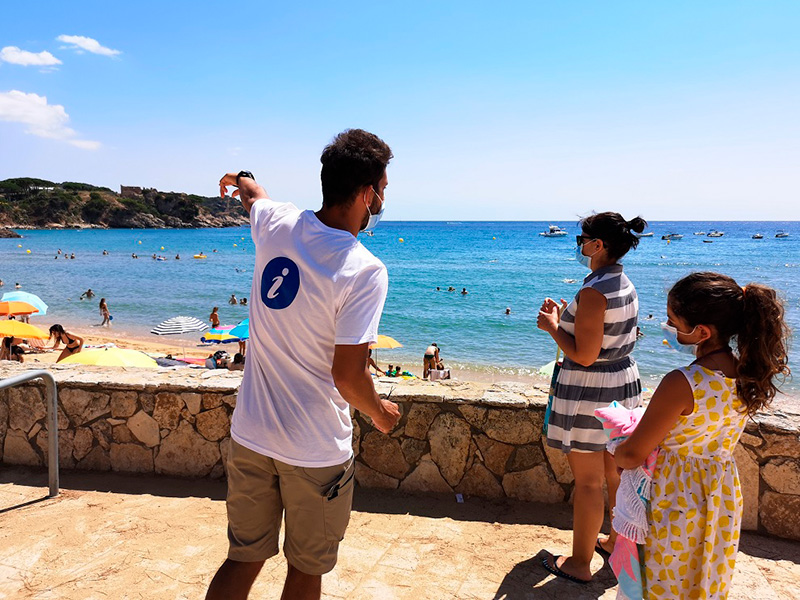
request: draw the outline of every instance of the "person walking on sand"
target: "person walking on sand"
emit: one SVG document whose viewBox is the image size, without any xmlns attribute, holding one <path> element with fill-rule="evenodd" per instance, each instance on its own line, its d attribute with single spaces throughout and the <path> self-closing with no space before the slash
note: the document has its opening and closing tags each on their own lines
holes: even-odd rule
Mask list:
<svg viewBox="0 0 800 600">
<path fill-rule="evenodd" d="M 265 560 L 278 554 L 278 538 L 282 515 L 285 523 L 284 553 L 289 564 L 282 597 L 294 600 L 320 599 L 322 574 L 332 571 L 348 522 L 352 503 L 354 468 L 350 406 L 370 416 L 377 429 L 388 434 L 401 417 L 397 405 L 377 395 L 367 366 L 369 344 L 375 342 L 388 286 L 387 268 L 358 241 L 358 232 L 374 228 L 383 213 L 390 149 L 380 138 L 358 128 L 341 133 L 322 151 L 322 208 L 316 212 L 272 201 L 250 172 L 228 173 L 219 182 L 222 197 L 232 185 L 250 215 L 251 233 L 256 248 L 250 310 L 250 346 L 231 426 L 227 500 L 229 555 L 212 580 L 206 599 L 245 599 Z"/>
<path fill-rule="evenodd" d="M 111 327 L 111 319 L 109 309 L 105 298 L 101 298 L 99 304 L 99 310 L 103 319 L 101 325 L 102 326 Z"/>
<path fill-rule="evenodd" d="M 51 349 L 57 350 L 62 342 L 66 345 L 56 362 L 59 362 L 71 355 L 81 352 L 85 340 L 79 336 L 71 334 L 65 331 L 62 325 L 58 324 L 54 324 L 49 329 L 50 339 L 54 339 L 54 343 Z"/>
<path fill-rule="evenodd" d="M 614 399 L 628 409 L 638 407 L 641 402 L 641 384 L 637 365 L 630 355 L 635 346 L 638 314 L 638 297 L 619 260 L 640 242 L 633 232 L 642 232 L 647 223 L 639 217 L 627 222 L 619 213 L 605 212 L 585 217 L 581 222 L 582 233 L 577 236 L 576 260 L 591 271 L 575 298 L 569 305 L 563 299 L 560 318 L 558 304 L 550 298 L 545 299 L 538 315 L 537 326 L 551 335 L 566 356 L 554 384 L 546 436 L 546 444 L 565 453 L 575 479 L 573 507 L 573 540 L 571 556 L 545 555 L 542 566 L 557 576 L 581 583 L 591 580 L 590 562 L 595 551 L 606 557 L 613 549 L 617 534 L 612 530 L 608 538 L 598 539 L 604 519 L 603 479 L 608 485 L 609 513 L 613 512 L 620 479 L 614 459 L 606 450 L 607 439 L 601 422 L 594 417 L 595 408 L 605 408 Z"/>
<path fill-rule="evenodd" d="M 791 375 L 788 365 L 788 329 L 785 319 L 785 309 L 775 290 L 762 284 L 749 284 L 743 288 L 729 276 L 709 272 L 692 274 L 675 283 L 667 296 L 667 320 L 662 326 L 669 345 L 697 358 L 689 365 L 670 372 L 662 379 L 636 429 L 615 450 L 616 464 L 623 469 L 636 469 L 657 448 L 647 519 L 649 528 L 643 551 L 644 597 L 650 599 L 673 598 L 727 598 L 734 573 L 743 512 L 741 484 L 733 454 L 748 419 L 770 404 L 778 390 L 774 378 Z M 736 354 L 729 344 L 735 338 Z"/>
<path fill-rule="evenodd" d="M 210 314 L 209 319 L 211 323 L 212 328 L 217 329 L 220 325 L 220 319 L 218 313 L 219 308 L 216 306 L 214 306 Z"/>
</svg>

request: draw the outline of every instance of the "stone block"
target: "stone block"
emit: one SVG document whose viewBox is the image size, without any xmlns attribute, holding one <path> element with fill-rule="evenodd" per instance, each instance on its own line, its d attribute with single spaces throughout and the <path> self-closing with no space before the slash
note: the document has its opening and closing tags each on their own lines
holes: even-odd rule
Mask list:
<svg viewBox="0 0 800 600">
<path fill-rule="evenodd" d="M 151 393 L 139 393 L 139 400 L 142 410 L 146 412 L 147 414 L 152 415 L 154 410 L 155 404 L 155 396 Z"/>
<path fill-rule="evenodd" d="M 569 464 L 566 454 L 559 449 L 551 447 L 543 440 L 544 450 L 551 468 L 558 482 L 564 484 L 570 484 L 575 480 Z"/>
<path fill-rule="evenodd" d="M 219 444 L 207 440 L 197 433 L 189 423 L 181 422 L 177 429 L 162 440 L 158 454 L 155 460 L 155 469 L 157 473 L 169 475 L 188 477 L 204 477 L 208 475 L 213 467 L 221 459 Z"/>
<path fill-rule="evenodd" d="M 58 448 L 59 468 L 74 468 L 76 462 L 73 456 L 73 443 L 75 434 L 74 430 L 60 430 L 58 433 L 58 440 L 59 450 Z M 49 435 L 47 429 L 43 429 L 38 435 L 36 439 L 36 443 L 42 454 L 44 462 L 47 463 L 49 456 Z"/>
<path fill-rule="evenodd" d="M 80 427 L 75 430 L 73 441 L 73 455 L 75 459 L 79 461 L 87 455 L 91 450 L 94 444 L 94 436 L 92 430 L 86 427 Z"/>
<path fill-rule="evenodd" d="M 218 441 L 230 434 L 230 421 L 225 408 L 221 406 L 217 408 L 197 414 L 196 419 L 196 428 L 199 433 L 209 441 Z"/>
<path fill-rule="evenodd" d="M 136 412 L 138 401 L 138 394 L 133 391 L 116 391 L 111 394 L 110 404 L 111 408 L 111 413 L 113 417 L 123 418 L 132 416 Z"/>
<path fill-rule="evenodd" d="M 455 489 L 456 492 L 461 493 L 466 496 L 470 496 L 494 499 L 499 499 L 505 497 L 505 492 L 495 476 L 484 466 L 479 463 L 475 463 L 467 472 L 462 480 Z"/>
<path fill-rule="evenodd" d="M 529 444 L 540 441 L 541 436 L 541 428 L 543 416 L 540 412 L 535 414 L 528 410 L 520 409 L 488 409 L 483 432 L 489 437 L 498 441 L 516 445 Z"/>
<path fill-rule="evenodd" d="M 91 424 L 90 429 L 92 430 L 94 437 L 102 448 L 106 450 L 109 450 L 113 439 L 111 426 L 103 419 Z"/>
<path fill-rule="evenodd" d="M 352 436 L 351 441 L 354 457 L 358 456 L 360 452 L 360 446 L 361 430 L 359 422 L 354 418 L 351 417 L 352 421 Z"/>
<path fill-rule="evenodd" d="M 796 434 L 777 434 L 765 433 L 763 434 L 766 444 L 756 450 L 761 458 L 769 458 L 782 456 L 792 458 L 800 458 L 800 440 Z"/>
<path fill-rule="evenodd" d="M 412 493 L 451 493 L 454 491 L 441 474 L 439 469 L 428 454 L 420 460 L 418 467 L 400 483 L 399 490 Z"/>
<path fill-rule="evenodd" d="M 564 501 L 565 495 L 563 488 L 554 480 L 546 466 L 541 464 L 532 469 L 524 471 L 508 473 L 503 477 L 502 486 L 508 497 L 530 502 L 557 503 Z"/>
<path fill-rule="evenodd" d="M 408 415 L 405 427 L 405 436 L 422 440 L 426 439 L 429 428 L 434 418 L 439 414 L 440 410 L 438 406 L 430 404 L 412 404 L 408 411 Z"/>
<path fill-rule="evenodd" d="M 107 471 L 111 469 L 111 464 L 108 451 L 99 446 L 95 446 L 84 458 L 77 463 L 76 468 L 85 470 L 98 471 Z"/>
<path fill-rule="evenodd" d="M 57 425 L 59 430 L 67 429 L 71 427 L 70 421 L 67 415 L 59 402 L 57 413 Z"/>
<path fill-rule="evenodd" d="M 130 443 L 136 441 L 134 437 L 129 428 L 125 424 L 117 425 L 112 428 L 112 438 L 114 442 L 119 443 Z"/>
<path fill-rule="evenodd" d="M 3 462 L 6 464 L 35 466 L 39 466 L 43 464 L 41 459 L 31 445 L 25 432 L 14 429 L 8 429 L 5 437 L 3 451 Z"/>
<path fill-rule="evenodd" d="M 161 438 L 158 425 L 155 419 L 141 410 L 128 419 L 127 426 L 135 438 L 149 447 L 153 447 L 159 444 Z"/>
<path fill-rule="evenodd" d="M 152 473 L 154 469 L 153 450 L 134 443 L 112 443 L 110 450 L 110 460 L 112 470 L 123 472 L 146 473 Z"/>
<path fill-rule="evenodd" d="M 778 494 L 767 490 L 761 497 L 759 511 L 761 523 L 768 532 L 776 536 L 800 541 L 800 496 Z"/>
<path fill-rule="evenodd" d="M 215 480 L 224 478 L 226 476 L 226 472 L 225 468 L 222 463 L 217 463 L 212 469 L 209 475 L 209 479 L 215 479 Z"/>
<path fill-rule="evenodd" d="M 202 394 L 196 393 L 183 393 L 182 398 L 184 402 L 186 407 L 192 415 L 196 415 L 200 412 L 203 398 Z"/>
<path fill-rule="evenodd" d="M 158 423 L 161 428 L 171 430 L 177 428 L 180 417 L 181 411 L 185 406 L 180 394 L 166 392 L 156 394 L 155 407 L 153 413 L 153 417 Z"/>
<path fill-rule="evenodd" d="M 544 453 L 538 445 L 525 445 L 517 447 L 511 459 L 508 469 L 510 471 L 521 471 L 530 469 L 544 461 Z"/>
<path fill-rule="evenodd" d="M 74 388 L 67 388 L 59 391 L 59 398 L 70 421 L 75 426 L 79 426 L 94 420 L 110 411 L 110 396 L 106 393 Z"/>
<path fill-rule="evenodd" d="M 401 448 L 407 463 L 413 467 L 417 464 L 422 456 L 426 453 L 428 446 L 427 441 L 411 438 L 406 438 L 401 443 Z"/>
<path fill-rule="evenodd" d="M 505 474 L 509 458 L 514 450 L 514 446 L 495 441 L 482 434 L 478 434 L 474 437 L 486 467 L 494 473 L 501 476 Z"/>
<path fill-rule="evenodd" d="M 488 409 L 469 405 L 459 407 L 459 410 L 466 420 L 474 427 L 480 430 L 484 429 Z"/>
<path fill-rule="evenodd" d="M 397 489 L 399 484 L 399 480 L 374 470 L 357 460 L 355 466 L 355 476 L 357 483 L 361 486 L 366 488 L 389 489 Z"/>
<path fill-rule="evenodd" d="M 738 444 L 734 450 L 733 454 L 739 475 L 743 497 L 743 506 L 742 529 L 747 530 L 758 530 L 758 524 L 759 492 L 760 475 L 759 466 L 757 462 L 752 458 L 744 446 Z"/>
<path fill-rule="evenodd" d="M 456 486 L 464 476 L 468 457 L 471 438 L 471 430 L 466 421 L 454 413 L 446 412 L 437 416 L 431 426 L 428 434 L 431 450 L 431 457 L 438 467 L 442 475 L 451 488 Z"/>
<path fill-rule="evenodd" d="M 232 408 L 235 408 L 236 402 L 237 394 L 231 394 L 223 396 L 222 401 L 226 404 Z"/>
<path fill-rule="evenodd" d="M 42 430 L 42 426 L 41 422 L 38 422 L 34 424 L 34 425 L 31 429 L 27 434 L 28 438 L 31 439 L 36 436 L 37 433 L 41 430 Z"/>
<path fill-rule="evenodd" d="M 32 428 L 36 422 L 45 418 L 47 414 L 46 407 L 43 401 L 42 396 L 37 388 L 28 386 L 29 387 L 18 387 L 9 389 L 8 402 L 8 427 L 12 429 L 20 430 L 28 433 Z"/>
<path fill-rule="evenodd" d="M 363 438 L 360 458 L 372 469 L 400 480 L 405 476 L 409 469 L 401 448 L 399 441 L 387 435 L 377 431 L 371 431 Z"/>
<path fill-rule="evenodd" d="M 188 409 L 184 407 L 180 412 L 180 417 L 191 424 L 195 424 L 196 420 L 195 415 L 192 414 Z"/>
<path fill-rule="evenodd" d="M 223 402 L 223 395 L 216 393 L 204 393 L 202 396 L 202 409 L 208 410 L 222 406 Z"/>
<path fill-rule="evenodd" d="M 762 466 L 761 473 L 766 484 L 776 492 L 784 494 L 800 495 L 800 463 L 797 459 L 777 458 L 770 460 Z"/>
<path fill-rule="evenodd" d="M 743 433 L 740 439 L 740 443 L 752 448 L 757 448 L 761 447 L 764 443 L 764 439 L 756 435 L 752 435 L 747 433 Z"/>
</svg>

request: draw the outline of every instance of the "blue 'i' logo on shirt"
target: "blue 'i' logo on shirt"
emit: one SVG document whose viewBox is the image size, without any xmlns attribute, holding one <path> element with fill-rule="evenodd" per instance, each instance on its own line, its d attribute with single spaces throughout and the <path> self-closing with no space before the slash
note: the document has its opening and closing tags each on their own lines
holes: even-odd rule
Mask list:
<svg viewBox="0 0 800 600">
<path fill-rule="evenodd" d="M 299 270 L 296 264 L 290 259 L 286 257 L 277 257 L 268 262 L 262 274 L 261 287 L 261 299 L 268 308 L 278 310 L 288 307 L 294 300 L 299 290 L 300 282 Z"/>
</svg>

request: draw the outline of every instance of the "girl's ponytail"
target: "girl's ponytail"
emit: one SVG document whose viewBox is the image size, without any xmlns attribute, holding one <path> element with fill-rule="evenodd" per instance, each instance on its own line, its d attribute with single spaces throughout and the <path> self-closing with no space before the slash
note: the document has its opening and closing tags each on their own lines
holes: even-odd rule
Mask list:
<svg viewBox="0 0 800 600">
<path fill-rule="evenodd" d="M 744 300 L 741 327 L 737 334 L 737 342 L 739 358 L 737 382 L 737 393 L 751 415 L 771 402 L 779 389 L 773 379 L 779 375 L 788 376 L 791 372 L 788 366 L 788 339 L 789 331 L 784 319 L 784 306 L 774 289 L 754 282 L 743 289 Z"/>
</svg>

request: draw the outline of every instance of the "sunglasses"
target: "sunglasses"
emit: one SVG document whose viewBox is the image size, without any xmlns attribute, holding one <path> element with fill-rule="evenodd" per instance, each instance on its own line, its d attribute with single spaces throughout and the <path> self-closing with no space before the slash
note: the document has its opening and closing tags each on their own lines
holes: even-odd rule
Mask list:
<svg viewBox="0 0 800 600">
<path fill-rule="evenodd" d="M 583 235 L 577 235 L 576 238 L 576 242 L 578 246 L 581 246 L 584 242 L 585 241 L 592 241 L 596 239 L 589 236 Z"/>
</svg>

